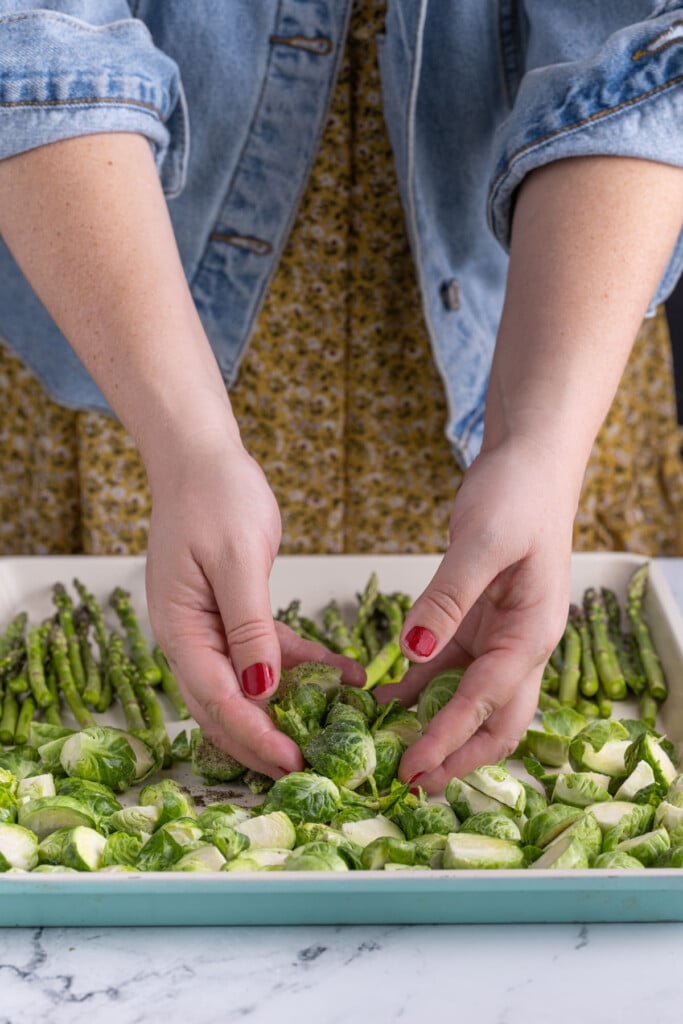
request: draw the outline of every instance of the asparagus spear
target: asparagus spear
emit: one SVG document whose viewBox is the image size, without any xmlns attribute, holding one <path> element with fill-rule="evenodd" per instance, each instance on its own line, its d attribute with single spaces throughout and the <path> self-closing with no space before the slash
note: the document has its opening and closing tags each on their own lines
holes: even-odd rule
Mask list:
<svg viewBox="0 0 683 1024">
<path fill-rule="evenodd" d="M 172 704 L 176 712 L 177 717 L 184 720 L 190 717 L 190 714 L 181 693 L 176 679 L 172 672 L 169 664 L 161 648 L 157 645 L 153 650 L 153 656 L 160 669 L 162 676 L 162 687 L 164 692 Z"/>
<path fill-rule="evenodd" d="M 337 602 L 333 600 L 329 602 L 323 611 L 323 623 L 333 649 L 346 656 L 358 660 L 362 658 L 363 652 L 354 641 L 349 630 L 344 621 Z"/>
<path fill-rule="evenodd" d="M 612 643 L 608 633 L 606 611 L 601 597 L 594 588 L 588 588 L 584 594 L 584 610 L 589 622 L 595 663 L 597 668 L 599 680 L 608 698 L 612 700 L 622 700 L 626 695 L 626 684 Z"/>
<path fill-rule="evenodd" d="M 24 640 L 28 617 L 26 612 L 21 612 L 12 619 L 0 637 L 0 677 L 5 678 L 16 670 L 17 664 L 17 658 L 23 658 Z"/>
<path fill-rule="evenodd" d="M 616 651 L 618 660 L 628 688 L 636 695 L 642 694 L 646 687 L 646 682 L 639 656 L 634 658 L 634 652 L 631 642 L 634 634 L 624 634 L 621 627 L 621 610 L 619 601 L 614 591 L 607 588 L 602 588 L 601 592 L 608 620 L 608 632 Z"/>
<path fill-rule="evenodd" d="M 83 692 L 83 701 L 92 707 L 96 707 L 101 697 L 102 681 L 100 670 L 93 653 L 90 643 L 90 617 L 86 608 L 83 604 L 75 616 L 76 628 L 80 644 L 81 658 L 85 674 L 85 686 Z"/>
<path fill-rule="evenodd" d="M 88 613 L 89 618 L 92 625 L 100 656 L 100 663 L 103 667 L 106 663 L 106 658 L 108 643 L 107 636 L 102 609 L 92 593 L 90 592 L 80 580 L 74 579 L 73 584 L 80 597 L 83 604 Z"/>
<path fill-rule="evenodd" d="M 656 700 L 661 702 L 667 697 L 668 689 L 659 658 L 654 648 L 649 629 L 642 617 L 642 603 L 645 591 L 649 564 L 645 563 L 633 573 L 628 585 L 626 608 L 637 643 L 646 678 L 648 693 Z"/>
<path fill-rule="evenodd" d="M 82 694 L 85 687 L 85 674 L 81 658 L 80 646 L 75 627 L 73 615 L 74 610 L 73 603 L 64 586 L 60 582 L 53 585 L 53 602 L 57 608 L 59 621 L 67 642 L 68 656 L 74 683 L 79 694 Z"/>
<path fill-rule="evenodd" d="M 10 745 L 14 743 L 14 738 L 19 708 L 16 696 L 9 690 L 4 696 L 2 710 L 2 716 L 0 719 L 0 742 L 4 745 Z"/>
<path fill-rule="evenodd" d="M 56 673 L 52 659 L 47 657 L 45 667 L 45 682 L 54 699 L 53 703 L 44 709 L 44 716 L 46 721 L 50 724 L 59 726 L 63 725 L 59 703 L 59 693 Z"/>
<path fill-rule="evenodd" d="M 107 669 L 110 682 L 119 699 L 123 710 L 127 725 L 130 730 L 141 730 L 145 728 L 145 722 L 126 668 L 126 659 L 121 635 L 115 631 L 110 634 L 107 658 Z"/>
<path fill-rule="evenodd" d="M 140 628 L 138 620 L 130 602 L 130 594 L 118 586 L 111 595 L 111 605 L 115 610 L 125 631 L 134 661 L 142 678 L 153 686 L 161 683 L 161 671 L 151 655 L 147 642 Z"/>
<path fill-rule="evenodd" d="M 27 661 L 26 661 L 25 652 L 15 672 L 8 678 L 6 686 L 7 691 L 18 695 L 26 693 L 30 690 Z"/>
<path fill-rule="evenodd" d="M 581 644 L 581 673 L 579 683 L 579 689 L 584 697 L 592 697 L 597 693 L 599 682 L 598 675 L 593 657 L 590 632 L 583 611 L 576 605 L 571 605 L 569 614 L 572 623 L 579 633 Z"/>
<path fill-rule="evenodd" d="M 49 623 L 30 628 L 27 635 L 27 669 L 30 687 L 36 705 L 44 709 L 55 702 L 55 697 L 47 686 L 44 671 L 44 663 L 47 650 L 48 633 L 50 628 Z"/>
<path fill-rule="evenodd" d="M 399 642 L 399 638 L 403 623 L 403 614 L 399 605 L 396 601 L 384 594 L 378 594 L 375 603 L 376 609 L 386 617 L 388 633 L 388 638 L 366 666 L 366 682 L 363 689 L 370 690 L 380 683 L 402 654 Z"/>
<path fill-rule="evenodd" d="M 28 743 L 30 725 L 36 710 L 36 702 L 31 695 L 27 695 L 22 702 L 19 711 L 15 728 L 14 740 L 14 744 L 21 745 Z"/>
<path fill-rule="evenodd" d="M 570 620 L 568 620 L 565 627 L 563 638 L 563 650 L 562 669 L 560 675 L 558 694 L 560 704 L 566 706 L 575 706 L 578 695 L 579 681 L 581 673 L 581 636 Z"/>
<path fill-rule="evenodd" d="M 66 702 L 77 721 L 82 728 L 87 728 L 96 724 L 94 719 L 84 704 L 74 681 L 69 654 L 69 646 L 60 623 L 55 621 L 52 626 L 49 638 L 49 645 L 59 685 Z"/>
</svg>

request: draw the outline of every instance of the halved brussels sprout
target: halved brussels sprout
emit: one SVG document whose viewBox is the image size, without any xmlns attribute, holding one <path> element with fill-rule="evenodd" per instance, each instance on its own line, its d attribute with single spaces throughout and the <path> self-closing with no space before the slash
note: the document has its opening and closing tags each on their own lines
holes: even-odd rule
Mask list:
<svg viewBox="0 0 683 1024">
<path fill-rule="evenodd" d="M 361 847 L 367 846 L 375 839 L 386 837 L 402 840 L 406 838 L 397 826 L 383 815 L 379 814 L 374 817 L 362 820 L 345 822 L 341 826 L 342 834 Z"/>
<path fill-rule="evenodd" d="M 520 829 L 513 819 L 503 814 L 488 812 L 480 812 L 469 817 L 460 828 L 462 832 L 502 839 L 512 842 L 521 842 L 522 837 Z"/>
<path fill-rule="evenodd" d="M 520 781 L 516 778 L 502 765 L 484 765 L 465 776 L 464 781 L 485 795 L 508 807 L 515 813 L 520 814 L 524 812 L 526 801 L 526 793 Z"/>
<path fill-rule="evenodd" d="M 86 826 L 92 829 L 95 824 L 94 818 L 87 807 L 72 797 L 60 795 L 36 798 L 18 807 L 18 823 L 34 832 L 39 841 L 52 832 L 64 828 L 72 828 L 78 826 Z"/>
<path fill-rule="evenodd" d="M 337 847 L 330 846 L 323 842 L 311 842 L 293 850 L 284 862 L 282 870 L 291 871 L 349 871 L 349 866 Z"/>
<path fill-rule="evenodd" d="M 664 827 L 621 841 L 614 849 L 628 854 L 638 860 L 646 867 L 655 863 L 671 846 L 669 834 Z"/>
<path fill-rule="evenodd" d="M 215 846 L 206 844 L 198 847 L 183 855 L 173 866 L 173 871 L 212 872 L 219 871 L 226 863 L 226 859 Z"/>
<path fill-rule="evenodd" d="M 38 840 L 32 831 L 18 824 L 5 822 L 0 824 L 0 873 L 15 868 L 30 872 L 39 862 L 38 846 Z"/>
<path fill-rule="evenodd" d="M 518 844 L 504 840 L 460 831 L 446 837 L 442 863 L 444 869 L 477 869 L 482 870 L 523 868 L 525 864 L 524 854 Z"/>
<path fill-rule="evenodd" d="M 305 821 L 330 822 L 341 806 L 340 791 L 331 779 L 311 772 L 293 772 L 277 780 L 266 796 L 262 808 L 264 813 L 280 810 L 284 811 L 295 824 Z"/>
<path fill-rule="evenodd" d="M 612 799 L 608 789 L 609 777 L 595 772 L 569 772 L 558 774 L 555 781 L 552 800 L 558 802 L 577 807 L 584 808 L 598 802 L 608 801 Z"/>
<path fill-rule="evenodd" d="M 63 769 L 67 775 L 102 783 L 117 791 L 123 791 L 129 788 L 136 776 L 137 762 L 135 754 L 125 734 L 120 730 L 108 727 L 94 726 L 82 730 L 67 737 L 61 749 L 60 760 Z"/>
<path fill-rule="evenodd" d="M 285 811 L 272 811 L 249 819 L 235 825 L 235 830 L 248 837 L 250 844 L 250 849 L 264 848 L 293 849 L 296 841 L 296 831 L 293 823 Z"/>
</svg>

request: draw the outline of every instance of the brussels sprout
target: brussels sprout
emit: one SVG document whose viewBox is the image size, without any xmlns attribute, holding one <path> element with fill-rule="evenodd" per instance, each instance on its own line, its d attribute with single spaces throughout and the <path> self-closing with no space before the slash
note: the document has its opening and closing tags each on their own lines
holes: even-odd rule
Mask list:
<svg viewBox="0 0 683 1024">
<path fill-rule="evenodd" d="M 443 856 L 443 869 L 508 869 L 521 868 L 525 866 L 524 856 L 518 844 L 505 840 L 461 832 L 447 836 Z"/>
<path fill-rule="evenodd" d="M 191 758 L 191 749 L 190 740 L 186 730 L 181 730 L 175 737 L 171 743 L 170 754 L 173 762 L 184 761 L 189 761 Z"/>
<path fill-rule="evenodd" d="M 182 817 L 196 817 L 196 811 L 192 797 L 179 783 L 172 779 L 165 779 L 159 782 L 150 784 L 142 788 L 139 799 L 140 806 L 151 805 L 160 810 L 157 826 L 174 819 Z"/>
<path fill-rule="evenodd" d="M 173 866 L 174 871 L 212 872 L 219 871 L 226 863 L 226 859 L 214 845 L 203 845 L 183 855 Z"/>
<path fill-rule="evenodd" d="M 667 861 L 666 866 L 672 868 L 683 868 L 683 844 L 677 846 L 670 851 Z"/>
<path fill-rule="evenodd" d="M 29 731 L 29 745 L 39 750 L 42 745 L 46 744 L 58 739 L 73 735 L 76 730 L 70 728 L 49 723 L 34 720 L 30 722 Z"/>
<path fill-rule="evenodd" d="M 99 873 L 106 873 L 110 874 L 123 873 L 134 873 L 138 870 L 135 866 L 124 864 L 111 864 L 113 865 L 102 866 L 98 869 Z M 65 869 L 69 871 L 73 869 Z"/>
<path fill-rule="evenodd" d="M 325 727 L 313 737 L 303 750 L 304 757 L 316 771 L 330 779 L 338 785 L 354 790 L 373 775 L 376 767 L 376 755 L 372 736 L 367 729 L 362 715 L 350 706 L 338 704 L 330 709 Z"/>
<path fill-rule="evenodd" d="M 626 767 L 625 763 L 626 753 L 631 745 L 626 728 L 617 721 L 609 720 L 592 721 L 571 741 L 569 749 L 569 760 L 573 768 L 578 771 L 596 771 L 614 777 L 624 774 Z"/>
<path fill-rule="evenodd" d="M 376 766 L 374 773 L 374 779 L 378 792 L 382 793 L 389 789 L 398 769 L 403 753 L 406 748 L 405 743 L 393 732 L 385 730 L 379 730 L 372 735 L 375 748 Z"/>
<path fill-rule="evenodd" d="M 192 729 L 190 742 L 192 766 L 194 773 L 203 778 L 207 784 L 213 784 L 219 782 L 229 782 L 241 777 L 247 769 L 240 762 L 214 744 L 197 729 Z"/>
<path fill-rule="evenodd" d="M 528 729 L 525 735 L 525 750 L 543 764 L 553 767 L 562 767 L 566 762 L 568 758 L 570 740 L 565 737 L 552 735 L 540 730 Z"/>
<path fill-rule="evenodd" d="M 608 790 L 609 777 L 596 772 L 573 772 L 571 773 L 559 773 L 556 778 L 552 799 L 554 801 L 581 808 L 587 807 L 595 803 L 611 800 L 611 796 Z"/>
<path fill-rule="evenodd" d="M 503 814 L 488 812 L 480 812 L 469 817 L 460 828 L 462 832 L 502 839 L 512 842 L 521 842 L 522 837 L 518 825 L 509 817 Z"/>
<path fill-rule="evenodd" d="M 55 864 L 40 864 L 31 870 L 33 874 L 40 873 L 50 874 L 79 873 L 73 868 Z"/>
<path fill-rule="evenodd" d="M 406 839 L 399 827 L 383 815 L 379 814 L 372 818 L 358 821 L 350 821 L 342 824 L 341 829 L 343 835 L 363 848 L 374 840 L 383 837 L 393 838 L 401 840 Z"/>
<path fill-rule="evenodd" d="M 296 710 L 292 709 L 285 709 L 275 703 L 269 706 L 269 713 L 273 719 L 278 729 L 294 741 L 298 746 L 302 748 L 307 744 L 311 737 L 312 733 L 306 726 Z M 315 729 L 313 734 L 319 730 Z"/>
<path fill-rule="evenodd" d="M 330 826 L 336 830 L 340 830 L 343 824 L 347 822 L 353 822 L 370 819 L 375 817 L 375 812 L 369 807 L 362 805 L 352 805 L 342 807 L 340 811 L 331 819 Z"/>
<path fill-rule="evenodd" d="M 412 842 L 415 854 L 415 864 L 435 869 L 442 868 L 443 854 L 446 844 L 447 836 L 440 834 L 426 834 L 416 837 Z"/>
<path fill-rule="evenodd" d="M 250 844 L 250 849 L 263 848 L 293 849 L 296 841 L 296 832 L 293 822 L 284 811 L 273 811 L 250 819 L 236 825 L 235 830 L 248 837 Z"/>
<path fill-rule="evenodd" d="M 676 777 L 676 769 L 670 758 L 656 738 L 651 734 L 645 733 L 639 739 L 635 740 L 629 748 L 626 755 L 626 769 L 631 773 L 640 762 L 645 761 L 650 765 L 654 778 L 654 783 L 660 788 L 662 796 Z"/>
<path fill-rule="evenodd" d="M 112 833 L 107 838 L 102 852 L 101 867 L 107 867 L 119 865 L 135 866 L 140 853 L 148 837 L 142 834 L 135 834 L 121 831 Z"/>
<path fill-rule="evenodd" d="M 233 828 L 241 822 L 253 817 L 254 811 L 236 804 L 228 803 L 214 803 L 206 806 L 197 819 L 199 825 L 205 830 L 227 826 Z"/>
<path fill-rule="evenodd" d="M 140 852 L 136 865 L 140 871 L 162 871 L 167 870 L 179 860 L 182 855 L 201 844 L 202 831 L 194 819 L 175 819 L 161 826 L 146 842 Z"/>
<path fill-rule="evenodd" d="M 293 850 L 284 862 L 283 869 L 287 871 L 349 871 L 349 866 L 340 854 L 339 849 L 321 842 L 312 842 Z"/>
<path fill-rule="evenodd" d="M 570 836 L 580 842 L 584 849 L 590 866 L 602 849 L 603 838 L 601 828 L 590 812 L 584 812 L 578 820 L 570 824 L 561 832 L 561 837 Z"/>
<path fill-rule="evenodd" d="M 0 823 L 6 822 L 11 823 L 16 822 L 17 814 L 17 803 L 15 795 L 8 789 L 0 789 Z"/>
<path fill-rule="evenodd" d="M 282 870 L 284 864 L 291 854 L 291 850 L 263 849 L 256 849 L 247 851 L 223 865 L 221 870 L 226 871 L 244 872 Z"/>
<path fill-rule="evenodd" d="M 446 835 L 458 831 L 460 823 L 452 808 L 448 804 L 436 803 L 420 803 L 414 809 L 414 820 L 417 831 L 410 838 L 425 834 L 441 834 Z"/>
<path fill-rule="evenodd" d="M 658 803 L 662 795 L 660 787 L 657 785 L 652 767 L 647 761 L 642 760 L 638 762 L 627 777 L 621 782 L 614 795 L 615 799 L 634 802 L 647 802 Z"/>
<path fill-rule="evenodd" d="M 262 809 L 264 813 L 280 810 L 284 810 L 295 825 L 303 821 L 330 822 L 342 805 L 339 790 L 333 781 L 325 777 L 309 772 L 293 772 L 277 780 L 266 796 Z"/>
<path fill-rule="evenodd" d="M 66 735 L 42 744 L 38 750 L 42 770 L 46 772 L 58 773 L 62 773 L 61 756 L 61 751 L 70 735 L 76 735 L 72 730 Z"/>
<path fill-rule="evenodd" d="M 14 747 L 11 751 L 7 751 L 0 756 L 0 768 L 9 771 L 17 780 L 34 775 L 43 774 L 43 769 L 39 762 L 39 757 L 36 749 L 27 745 Z"/>
<path fill-rule="evenodd" d="M 8 769 L 0 768 L 0 791 L 6 790 L 13 794 L 16 794 L 17 786 L 17 779 Z"/>
<path fill-rule="evenodd" d="M 529 818 L 547 806 L 547 799 L 533 786 L 526 782 L 522 781 L 522 785 L 525 791 L 526 796 L 525 813 Z"/>
<path fill-rule="evenodd" d="M 152 833 L 160 822 L 161 808 L 151 805 L 131 805 L 114 812 L 109 818 L 107 824 L 108 830 L 125 832 L 131 834 Z"/>
<path fill-rule="evenodd" d="M 622 851 L 613 850 L 608 852 L 601 853 L 596 859 L 592 866 L 595 869 L 644 869 L 644 865 L 637 859 Z"/>
<path fill-rule="evenodd" d="M 586 717 L 570 707 L 561 707 L 554 710 L 545 711 L 541 717 L 543 729 L 546 733 L 571 739 L 584 729 L 588 725 Z"/>
<path fill-rule="evenodd" d="M 614 801 L 590 805 L 586 810 L 590 812 L 595 818 L 604 834 L 630 815 L 636 805 L 632 802 L 612 800 Z"/>
<path fill-rule="evenodd" d="M 450 669 L 442 672 L 431 679 L 420 693 L 417 705 L 417 718 L 424 729 L 436 714 L 445 707 L 454 695 L 464 673 L 464 669 Z"/>
<path fill-rule="evenodd" d="M 159 738 L 155 730 L 148 729 L 135 732 L 122 732 L 123 736 L 129 744 L 135 757 L 135 768 L 133 781 L 137 783 L 142 781 L 154 771 L 162 766 L 165 756 L 164 744 L 168 742 L 168 737 L 163 733 L 163 742 L 159 743 Z"/>
<path fill-rule="evenodd" d="M 529 818 L 523 827 L 522 834 L 524 844 L 544 848 L 571 824 L 577 821 L 582 817 L 584 812 L 580 809 L 572 806 L 557 803 L 551 805 Z"/>
<path fill-rule="evenodd" d="M 384 732 L 393 732 L 407 747 L 421 735 L 422 727 L 416 713 L 404 707 L 396 699 L 384 706 L 377 717 L 373 726 L 373 733 L 377 734 L 380 730 Z"/>
<path fill-rule="evenodd" d="M 546 847 L 540 857 L 534 861 L 533 866 L 534 870 L 539 869 L 568 870 L 585 869 L 589 867 L 588 855 L 582 843 L 576 838 L 570 835 L 561 835 Z"/>
<path fill-rule="evenodd" d="M 42 840 L 38 849 L 39 858 L 42 863 L 61 865 L 80 871 L 91 871 L 98 870 L 106 842 L 105 838 L 89 826 L 77 826 L 61 828 L 51 833 Z"/>
<path fill-rule="evenodd" d="M 12 868 L 19 868 L 26 871 L 31 871 L 39 862 L 38 848 L 38 840 L 32 831 L 17 824 L 5 822 L 0 824 L 0 872 L 5 872 Z"/>
<path fill-rule="evenodd" d="M 204 838 L 219 850 L 225 860 L 232 860 L 250 847 L 249 837 L 232 827 L 223 825 L 204 831 Z"/>
<path fill-rule="evenodd" d="M 613 849 L 624 852 L 637 859 L 646 867 L 655 863 L 664 852 L 670 849 L 670 838 L 668 833 L 665 829 L 661 828 L 622 841 Z"/>
<path fill-rule="evenodd" d="M 484 765 L 465 776 L 464 781 L 480 792 L 506 806 L 516 813 L 523 813 L 525 809 L 526 794 L 521 782 L 517 779 L 502 765 Z"/>
<path fill-rule="evenodd" d="M 651 826 L 654 816 L 654 808 L 647 804 L 632 804 L 629 812 L 623 815 L 615 825 L 604 831 L 603 840 L 603 851 L 608 852 L 618 847 L 621 842 L 644 834 Z"/>
<path fill-rule="evenodd" d="M 339 696 L 340 701 L 357 709 L 364 717 L 368 726 L 371 726 L 377 717 L 380 709 L 374 694 L 370 691 L 358 687 L 350 686 L 342 686 Z"/>
<path fill-rule="evenodd" d="M 297 826 L 295 848 L 313 842 L 323 842 L 335 847 L 349 864 L 357 868 L 361 866 L 362 847 L 352 841 L 341 832 L 327 825 L 321 823 L 305 822 Z"/>
<path fill-rule="evenodd" d="M 284 704 L 289 689 L 298 685 L 307 684 L 313 685 L 323 692 L 329 704 L 334 698 L 338 697 L 341 690 L 341 670 L 326 663 L 312 661 L 303 663 L 282 672 L 278 692 L 280 702 Z"/>
<path fill-rule="evenodd" d="M 267 793 L 272 786 L 274 781 L 271 776 L 249 769 L 245 773 L 242 780 L 252 794 L 259 795 Z"/>
<path fill-rule="evenodd" d="M 415 863 L 415 847 L 411 842 L 385 836 L 376 839 L 364 846 L 361 857 L 361 867 L 366 870 L 381 870 L 389 862 L 411 865 Z"/>
<path fill-rule="evenodd" d="M 52 832 L 62 828 L 72 828 L 78 826 L 85 826 L 92 828 L 95 822 L 88 808 L 72 797 L 60 796 L 49 797 L 40 797 L 19 806 L 18 811 L 18 823 L 34 832 L 39 841 Z"/>
<path fill-rule="evenodd" d="M 666 795 L 667 800 L 678 805 L 678 798 L 683 798 L 683 774 L 677 774 L 669 786 Z"/>
<path fill-rule="evenodd" d="M 683 806 L 678 806 L 671 803 L 664 799 L 656 808 L 654 816 L 654 828 L 664 827 L 670 834 L 675 831 L 679 830 L 683 825 Z"/>
<path fill-rule="evenodd" d="M 465 781 L 456 777 L 450 780 L 446 787 L 445 794 L 447 800 L 461 821 L 476 813 L 485 812 L 502 813 L 514 818 L 515 813 L 512 809 L 499 801 L 488 796 L 476 789 Z"/>
<path fill-rule="evenodd" d="M 117 791 L 125 791 L 136 777 L 137 764 L 134 752 L 124 733 L 120 730 L 108 727 L 94 726 L 82 730 L 66 738 L 60 754 L 61 765 L 66 774 L 105 784 Z"/>
<path fill-rule="evenodd" d="M 54 776 L 50 773 L 46 773 L 41 775 L 32 776 L 19 780 L 16 791 L 17 803 L 22 804 L 36 798 L 56 795 L 55 783 Z"/>
<path fill-rule="evenodd" d="M 389 872 L 406 871 L 404 872 L 431 870 L 430 865 L 410 865 L 401 863 L 387 862 L 384 866 L 384 871 Z"/>
<path fill-rule="evenodd" d="M 56 787 L 58 795 L 70 796 L 77 800 L 88 809 L 96 822 L 100 822 L 122 808 L 121 805 L 109 787 L 99 783 L 75 777 L 71 778 L 67 777 L 56 780 Z"/>
</svg>

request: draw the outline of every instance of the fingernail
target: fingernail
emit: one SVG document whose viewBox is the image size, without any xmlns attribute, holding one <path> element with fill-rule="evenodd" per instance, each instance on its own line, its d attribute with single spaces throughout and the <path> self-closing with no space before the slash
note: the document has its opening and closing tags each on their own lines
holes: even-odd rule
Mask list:
<svg viewBox="0 0 683 1024">
<path fill-rule="evenodd" d="M 262 663 L 256 663 L 243 671 L 242 676 L 242 687 L 245 693 L 251 697 L 256 697 L 261 695 L 272 686 L 274 676 L 272 668 L 268 664 Z"/>
<path fill-rule="evenodd" d="M 418 779 L 422 777 L 424 773 L 423 772 L 419 772 L 409 779 L 408 782 L 409 786 L 413 786 L 415 784 Z"/>
<path fill-rule="evenodd" d="M 408 633 L 405 639 L 407 645 L 413 653 L 423 657 L 428 657 L 434 650 L 437 644 L 437 640 L 433 633 L 428 629 L 420 626 L 414 626 Z"/>
<path fill-rule="evenodd" d="M 282 775 L 287 775 L 291 772 L 290 771 L 289 769 L 281 766 L 278 766 L 279 770 L 284 774 Z"/>
<path fill-rule="evenodd" d="M 409 788 L 409 793 L 412 795 L 416 796 L 420 796 L 421 791 L 419 787 Z"/>
</svg>

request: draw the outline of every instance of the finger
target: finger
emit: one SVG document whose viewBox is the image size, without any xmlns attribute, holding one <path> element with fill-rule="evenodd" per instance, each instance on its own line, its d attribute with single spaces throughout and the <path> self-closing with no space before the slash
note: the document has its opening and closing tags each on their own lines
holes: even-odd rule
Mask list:
<svg viewBox="0 0 683 1024">
<path fill-rule="evenodd" d="M 238 683 L 230 662 L 223 652 L 210 646 L 207 642 L 183 642 L 182 637 L 176 634 L 176 642 L 169 658 L 189 707 L 198 723 L 220 747 L 229 751 L 240 750 L 239 760 L 251 767 L 258 762 L 288 771 L 299 770 L 303 764 L 301 753 L 297 745 L 276 727 L 261 705 L 246 699 Z"/>
<path fill-rule="evenodd" d="M 306 661 L 320 661 L 340 669 L 343 682 L 348 685 L 361 686 L 365 683 L 366 677 L 365 669 L 359 663 L 348 657 L 332 652 L 322 644 L 302 638 L 284 623 L 275 621 L 275 629 L 280 643 L 282 664 L 287 669 Z"/>
<path fill-rule="evenodd" d="M 529 680 L 537 680 L 530 688 L 537 696 L 542 670 L 542 665 L 531 667 L 524 648 L 518 645 L 507 648 L 498 648 L 483 655 L 471 664 L 465 672 L 456 692 L 447 705 L 434 716 L 422 737 L 413 743 L 402 759 L 400 775 L 402 779 L 411 779 L 420 774 L 428 776 L 442 765 L 449 756 L 462 747 L 495 713 L 508 704 L 519 690 L 530 686 Z"/>
<path fill-rule="evenodd" d="M 402 652 L 412 661 L 426 660 L 438 654 L 455 633 L 466 615 L 502 568 L 494 544 L 480 544 L 480 538 L 472 537 L 468 529 L 456 534 L 433 578 L 407 614 L 401 635 Z"/>
<path fill-rule="evenodd" d="M 493 714 L 463 746 L 445 759 L 441 765 L 433 771 L 419 776 L 413 783 L 432 793 L 443 791 L 450 780 L 455 777 L 461 778 L 482 764 L 494 764 L 508 756 L 516 749 L 520 739 L 532 720 L 536 709 L 538 690 L 535 679 L 530 679 L 523 685 L 508 704 Z M 404 776 L 404 769 L 402 763 L 399 770 Z"/>
<path fill-rule="evenodd" d="M 229 655 L 237 678 L 245 695 L 254 700 L 265 701 L 276 691 L 281 665 L 280 646 L 273 619 L 268 586 L 270 563 L 269 556 L 260 549 L 246 548 L 238 555 L 233 555 L 209 581 L 221 616 Z"/>
</svg>

